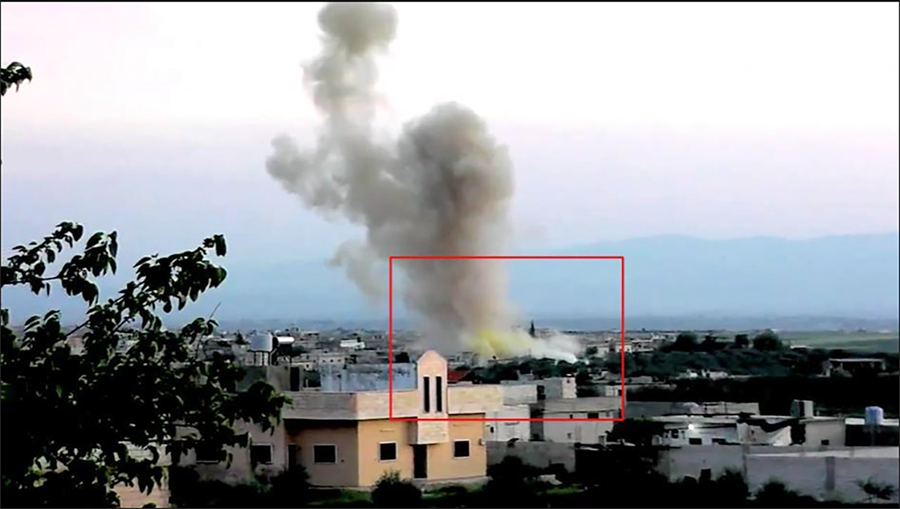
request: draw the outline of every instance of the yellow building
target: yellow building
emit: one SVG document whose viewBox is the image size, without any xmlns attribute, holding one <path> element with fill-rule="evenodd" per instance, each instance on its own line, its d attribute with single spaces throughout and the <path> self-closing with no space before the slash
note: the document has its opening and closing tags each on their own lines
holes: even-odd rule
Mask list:
<svg viewBox="0 0 900 509">
<path fill-rule="evenodd" d="M 504 400 L 500 386 L 447 386 L 447 362 L 438 352 L 428 351 L 415 364 L 415 388 L 393 391 L 392 398 L 386 390 L 347 392 L 299 391 L 286 393 L 293 402 L 282 410 L 283 424 L 271 434 L 251 428 L 251 448 L 233 450 L 233 462 L 230 467 L 192 454 L 184 459 L 189 463 L 195 463 L 202 474 L 227 479 L 247 478 L 253 473 L 272 473 L 298 465 L 306 469 L 311 485 L 325 487 L 372 487 L 385 472 L 396 471 L 402 477 L 427 483 L 461 481 L 481 479 L 486 475 L 485 414 L 501 407 Z"/>
</svg>

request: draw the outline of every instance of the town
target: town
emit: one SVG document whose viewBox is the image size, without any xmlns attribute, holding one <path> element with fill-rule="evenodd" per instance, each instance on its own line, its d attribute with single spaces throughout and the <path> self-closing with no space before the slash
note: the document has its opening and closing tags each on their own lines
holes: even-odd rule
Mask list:
<svg viewBox="0 0 900 509">
<path fill-rule="evenodd" d="M 197 343 L 197 355 L 205 358 L 224 357 L 245 367 L 244 387 L 256 380 L 266 381 L 290 398 L 274 431 L 248 425 L 241 429 L 250 435 L 250 447 L 194 451 L 160 460 L 172 469 L 193 471 L 198 480 L 234 485 L 303 469 L 316 493 L 366 493 L 392 472 L 436 497 L 452 486 L 478 487 L 486 482 L 489 470 L 514 458 L 551 486 L 571 483 L 609 487 L 609 467 L 617 453 L 649 458 L 653 472 L 673 481 L 712 479 L 738 471 L 753 493 L 774 482 L 819 501 L 898 501 L 894 486 L 898 475 L 897 354 L 860 355 L 847 352 L 784 346 L 774 331 L 722 332 L 622 331 L 570 332 L 584 347 L 576 364 L 544 359 L 479 359 L 467 351 L 444 355 L 423 347 L 417 334 L 398 330 L 390 344 L 387 332 L 376 330 L 311 331 L 296 328 L 276 331 L 220 332 Z M 699 367 L 695 361 L 710 351 L 731 355 L 797 357 L 807 372 L 794 365 L 795 376 L 825 384 L 829 395 L 820 402 L 798 397 L 818 390 L 783 387 L 780 399 L 751 388 L 752 384 L 779 377 Z M 179 496 L 176 476 L 171 477 L 173 485 L 146 495 L 122 487 L 123 506 L 127 501 L 167 505 Z M 668 354 L 677 357 L 690 350 L 695 363 L 654 377 L 651 363 Z M 857 388 L 869 383 L 871 399 L 858 394 L 839 399 L 835 383 Z M 744 391 L 714 392 L 708 387 L 748 384 Z M 529 333 L 539 339 L 548 332 L 530 324 Z M 133 342 L 125 335 L 117 347 L 125 352 Z M 882 390 L 892 383 L 894 392 Z"/>
</svg>

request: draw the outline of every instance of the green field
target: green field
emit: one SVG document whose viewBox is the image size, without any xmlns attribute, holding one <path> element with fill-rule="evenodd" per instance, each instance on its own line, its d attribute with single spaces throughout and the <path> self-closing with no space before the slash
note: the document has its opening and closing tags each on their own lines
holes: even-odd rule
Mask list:
<svg viewBox="0 0 900 509">
<path fill-rule="evenodd" d="M 887 332 L 801 332 L 785 331 L 778 334 L 787 343 L 793 346 L 804 345 L 811 348 L 840 349 L 864 352 L 877 352 L 896 353 L 900 352 L 900 336 L 897 331 Z"/>
</svg>

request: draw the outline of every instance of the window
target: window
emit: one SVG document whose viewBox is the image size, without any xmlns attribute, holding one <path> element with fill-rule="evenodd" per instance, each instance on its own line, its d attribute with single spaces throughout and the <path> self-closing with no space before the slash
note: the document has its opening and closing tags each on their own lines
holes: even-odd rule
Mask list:
<svg viewBox="0 0 900 509">
<path fill-rule="evenodd" d="M 489 428 L 489 433 L 494 433 L 494 427 L 492 426 L 487 427 Z"/>
<path fill-rule="evenodd" d="M 458 440 L 454 442 L 454 458 L 466 458 L 470 456 L 470 445 L 468 440 Z"/>
<path fill-rule="evenodd" d="M 313 451 L 314 455 L 314 463 L 319 464 L 332 464 L 336 463 L 337 451 L 335 445 L 320 445 L 314 445 Z"/>
<path fill-rule="evenodd" d="M 379 461 L 393 461 L 397 459 L 397 447 L 396 443 L 380 443 L 379 446 Z"/>
<path fill-rule="evenodd" d="M 722 445 L 727 444 L 727 440 L 723 438 L 713 438 L 712 441 L 715 445 L 716 444 Z"/>
<path fill-rule="evenodd" d="M 300 368 L 296 367 L 290 367 L 290 391 L 299 391 L 300 387 L 301 375 Z"/>
<path fill-rule="evenodd" d="M 436 379 L 436 411 L 440 414 L 443 410 L 443 400 L 442 396 L 443 396 L 442 392 L 443 380 L 439 375 Z"/>
<path fill-rule="evenodd" d="M 824 446 L 830 445 L 830 440 L 826 439 L 822 440 L 821 441 L 821 445 L 826 445 Z"/>
<path fill-rule="evenodd" d="M 597 412 L 589 412 L 586 416 L 590 419 L 598 419 L 599 417 L 599 413 Z"/>
<path fill-rule="evenodd" d="M 265 464 L 267 465 L 272 463 L 273 449 L 273 444 L 252 444 L 250 448 L 250 456 L 251 464 L 255 465 L 260 464 Z"/>
<path fill-rule="evenodd" d="M 196 449 L 196 463 L 217 463 L 223 461 L 225 458 L 225 450 L 219 447 L 208 445 L 199 445 Z"/>
<path fill-rule="evenodd" d="M 692 445 L 702 445 L 702 438 L 690 438 L 689 440 L 689 444 Z"/>
<path fill-rule="evenodd" d="M 679 431 L 677 430 L 670 430 L 669 434 L 670 436 L 670 438 L 678 438 L 679 434 Z"/>
<path fill-rule="evenodd" d="M 424 412 L 429 414 L 430 410 L 430 377 L 426 376 L 423 378 L 424 404 Z"/>
</svg>

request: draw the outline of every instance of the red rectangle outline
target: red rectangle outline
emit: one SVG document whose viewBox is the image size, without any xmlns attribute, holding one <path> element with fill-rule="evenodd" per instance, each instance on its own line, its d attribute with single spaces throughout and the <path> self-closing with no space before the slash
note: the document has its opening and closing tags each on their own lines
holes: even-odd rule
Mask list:
<svg viewBox="0 0 900 509">
<path fill-rule="evenodd" d="M 455 421 L 466 422 L 496 422 L 500 421 L 523 422 L 559 422 L 582 421 L 620 422 L 625 420 L 625 276 L 625 256 L 611 255 L 531 256 L 527 255 L 495 256 L 474 255 L 470 256 L 433 256 L 399 255 L 389 257 L 389 377 L 389 421 L 408 422 L 426 422 L 430 421 L 447 422 Z M 620 417 L 614 418 L 436 418 L 407 418 L 393 417 L 393 309 L 393 261 L 402 259 L 413 260 L 478 260 L 619 260 L 620 264 L 621 297 L 620 322 L 621 344 L 620 352 L 621 396 L 621 408 Z"/>
</svg>

